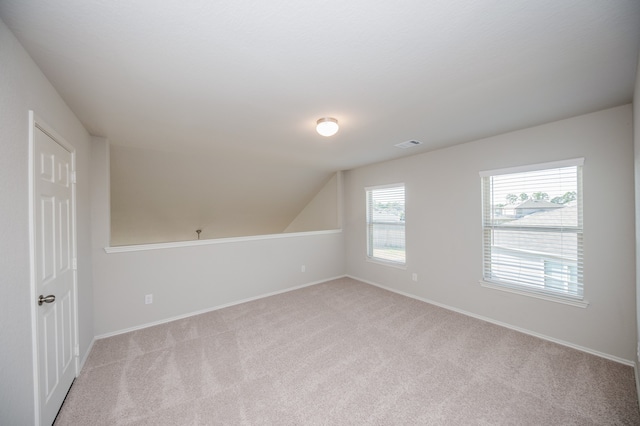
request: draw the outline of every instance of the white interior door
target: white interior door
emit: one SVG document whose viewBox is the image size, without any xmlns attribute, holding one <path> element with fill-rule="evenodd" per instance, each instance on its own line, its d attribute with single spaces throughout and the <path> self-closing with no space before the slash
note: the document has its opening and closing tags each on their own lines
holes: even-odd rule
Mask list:
<svg viewBox="0 0 640 426">
<path fill-rule="evenodd" d="M 76 375 L 76 316 L 75 289 L 76 285 L 74 207 L 74 192 L 73 188 L 74 174 L 72 153 L 39 127 L 37 122 L 33 122 L 32 133 L 33 149 L 32 153 L 33 225 L 33 267 L 35 294 L 35 333 L 37 360 L 36 372 L 37 380 L 36 389 L 40 423 L 48 425 L 52 423 Z"/>
</svg>

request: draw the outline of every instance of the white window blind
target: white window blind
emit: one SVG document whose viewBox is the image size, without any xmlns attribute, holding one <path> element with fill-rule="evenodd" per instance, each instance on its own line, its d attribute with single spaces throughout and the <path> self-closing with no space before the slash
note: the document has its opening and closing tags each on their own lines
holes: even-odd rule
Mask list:
<svg viewBox="0 0 640 426">
<path fill-rule="evenodd" d="M 387 186 L 366 188 L 366 200 L 367 246 L 367 255 L 371 259 L 400 264 L 405 264 L 406 260 L 405 245 L 405 191 L 404 184 L 398 184 Z"/>
<path fill-rule="evenodd" d="M 582 187 L 582 159 L 559 162 L 486 172 L 481 172 L 483 201 L 483 279 L 488 282 L 517 289 L 563 298 L 583 299 L 583 264 Z"/>
</svg>

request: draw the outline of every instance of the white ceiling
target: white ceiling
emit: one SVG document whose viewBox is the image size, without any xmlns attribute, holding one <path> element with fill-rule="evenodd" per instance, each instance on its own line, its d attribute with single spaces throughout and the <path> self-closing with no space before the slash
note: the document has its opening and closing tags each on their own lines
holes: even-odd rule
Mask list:
<svg viewBox="0 0 640 426">
<path fill-rule="evenodd" d="M 224 2 L 207 0 L 136 0 L 125 2 L 102 0 L 0 0 L 0 15 L 92 135 L 107 137 L 115 147 L 189 153 L 213 157 L 224 156 L 224 162 L 246 170 L 261 162 L 274 161 L 282 171 L 290 164 L 316 174 L 315 191 L 331 172 L 456 144 L 631 102 L 640 40 L 640 1 L 624 0 L 384 0 L 237 0 Z M 314 133 L 315 121 L 324 115 L 338 118 L 341 128 L 337 135 L 328 139 Z M 414 138 L 424 145 L 403 151 L 393 145 Z"/>
<path fill-rule="evenodd" d="M 108 138 L 116 145 L 202 151 L 221 149 L 302 161 L 315 168 L 337 170 L 476 139 L 630 102 L 640 37 L 640 2 L 627 0 L 448 0 L 444 1 L 318 0 L 240 0 L 221 2 L 206 0 L 139 0 L 124 2 L 101 0 L 1 0 L 0 15 L 90 132 Z M 335 116 L 342 126 L 337 136 L 326 139 L 313 132 L 317 117 Z M 424 146 L 405 152 L 392 145 L 411 139 L 423 141 Z"/>
</svg>

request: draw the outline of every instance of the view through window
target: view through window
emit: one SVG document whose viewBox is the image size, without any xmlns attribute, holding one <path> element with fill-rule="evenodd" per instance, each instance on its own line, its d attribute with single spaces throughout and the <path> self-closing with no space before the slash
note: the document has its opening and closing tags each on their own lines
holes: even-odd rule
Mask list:
<svg viewBox="0 0 640 426">
<path fill-rule="evenodd" d="M 504 286 L 552 295 L 579 299 L 583 299 L 582 248 L 583 231 L 582 226 L 582 159 L 481 173 L 483 193 L 483 206 L 484 280 Z"/>
<path fill-rule="evenodd" d="M 404 265 L 406 261 L 405 238 L 405 192 L 404 183 L 394 185 L 366 188 L 367 210 L 367 254 L 370 259 Z"/>
</svg>

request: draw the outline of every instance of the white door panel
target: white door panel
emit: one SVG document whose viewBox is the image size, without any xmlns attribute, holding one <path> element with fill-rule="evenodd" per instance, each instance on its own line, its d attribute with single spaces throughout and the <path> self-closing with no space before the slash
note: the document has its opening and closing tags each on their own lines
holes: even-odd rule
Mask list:
<svg viewBox="0 0 640 426">
<path fill-rule="evenodd" d="M 38 386 L 41 425 L 52 423 L 76 374 L 75 367 L 75 287 L 76 273 L 73 267 L 73 259 L 75 251 L 72 172 L 73 168 L 73 154 L 34 124 L 33 143 L 34 249 L 35 285 L 36 295 L 44 297 L 44 303 L 36 302 L 36 332 L 38 367 Z"/>
</svg>

